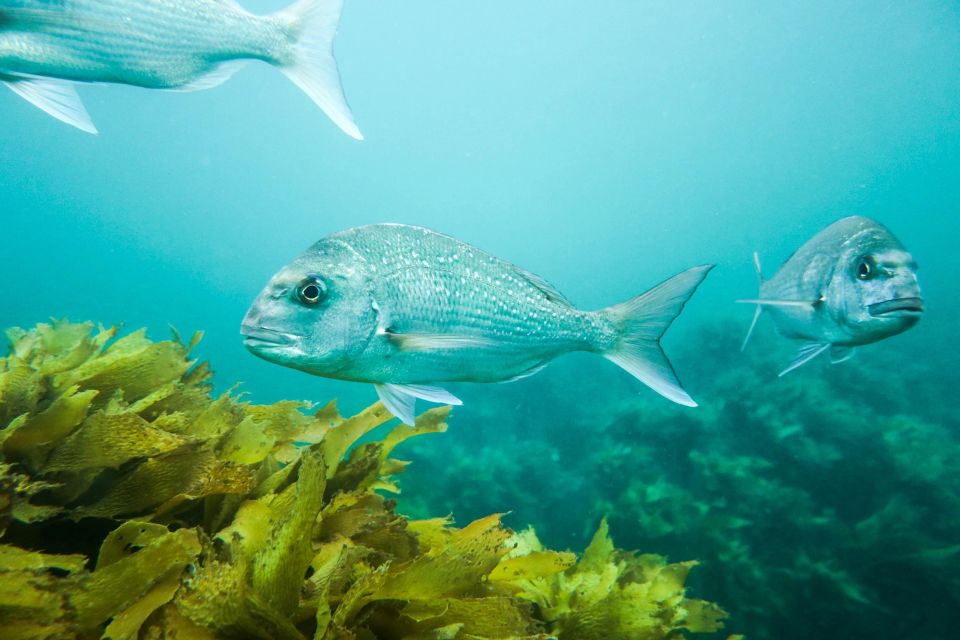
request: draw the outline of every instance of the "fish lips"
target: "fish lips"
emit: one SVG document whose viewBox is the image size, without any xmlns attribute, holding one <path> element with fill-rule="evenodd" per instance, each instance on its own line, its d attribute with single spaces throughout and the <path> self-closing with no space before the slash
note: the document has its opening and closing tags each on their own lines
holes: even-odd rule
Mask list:
<svg viewBox="0 0 960 640">
<path fill-rule="evenodd" d="M 301 336 L 291 333 L 265 327 L 244 324 L 241 327 L 241 334 L 244 338 L 244 345 L 252 351 L 256 352 L 265 350 L 289 348 L 295 345 Z"/>
<path fill-rule="evenodd" d="M 924 311 L 922 298 L 918 297 L 900 297 L 868 305 L 867 309 L 871 316 L 876 317 L 919 317 Z"/>
</svg>

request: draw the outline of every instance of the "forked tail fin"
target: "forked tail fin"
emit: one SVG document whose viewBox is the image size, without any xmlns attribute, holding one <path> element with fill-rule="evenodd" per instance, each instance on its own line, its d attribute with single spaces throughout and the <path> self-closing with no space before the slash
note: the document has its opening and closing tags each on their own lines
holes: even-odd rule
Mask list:
<svg viewBox="0 0 960 640">
<path fill-rule="evenodd" d="M 621 329 L 621 336 L 614 346 L 603 355 L 661 395 L 679 404 L 694 407 L 698 405 L 682 387 L 659 342 L 665 332 L 714 265 L 701 265 L 680 273 L 637 297 L 600 311 Z"/>
<path fill-rule="evenodd" d="M 362 141 L 363 136 L 355 123 L 350 109 L 343 94 L 338 70 L 333 54 L 333 43 L 343 6 L 342 0 L 298 0 L 295 4 L 280 12 L 278 17 L 291 23 L 298 34 L 293 46 L 292 62 L 278 67 L 286 75 L 318 105 L 335 124 L 351 137 Z"/>
<path fill-rule="evenodd" d="M 754 330 L 758 320 L 762 312 L 762 305 L 757 303 L 755 310 L 750 326 L 741 345 L 741 352 L 743 352 Z M 754 252 L 753 257 L 758 283 L 758 292 L 763 283 L 762 268 L 758 252 Z"/>
</svg>

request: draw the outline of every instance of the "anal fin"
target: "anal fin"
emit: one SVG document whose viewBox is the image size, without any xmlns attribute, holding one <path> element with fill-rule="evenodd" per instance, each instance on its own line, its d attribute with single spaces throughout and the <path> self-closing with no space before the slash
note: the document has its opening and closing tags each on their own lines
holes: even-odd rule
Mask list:
<svg viewBox="0 0 960 640">
<path fill-rule="evenodd" d="M 783 371 L 777 375 L 782 376 L 805 364 L 822 353 L 829 349 L 831 345 L 827 343 L 807 342 L 802 345 L 797 352 L 794 358 Z"/>
<path fill-rule="evenodd" d="M 170 89 L 168 90 L 172 92 L 192 92 L 210 89 L 219 86 L 225 82 L 230 78 L 246 64 L 247 60 L 231 60 L 220 63 L 210 71 L 181 86 Z"/>
<path fill-rule="evenodd" d="M 846 361 L 853 357 L 855 351 L 854 347 L 836 345 L 832 345 L 830 349 L 831 364 L 838 364 Z"/>
<path fill-rule="evenodd" d="M 537 364 L 522 372 L 499 382 L 504 383 L 508 383 L 517 381 L 534 375 L 546 367 L 549 363 L 549 361 L 545 361 Z"/>
<path fill-rule="evenodd" d="M 432 402 L 442 404 L 461 405 L 462 401 L 444 389 L 438 387 L 423 385 L 382 383 L 375 385 L 380 400 L 388 410 L 405 424 L 412 427 L 415 423 L 415 403 L 417 398 Z"/>
<path fill-rule="evenodd" d="M 56 79 L 33 76 L 17 77 L 11 80 L 4 80 L 4 84 L 20 96 L 56 119 L 71 125 L 85 132 L 96 135 L 98 132 L 71 82 Z"/>
</svg>

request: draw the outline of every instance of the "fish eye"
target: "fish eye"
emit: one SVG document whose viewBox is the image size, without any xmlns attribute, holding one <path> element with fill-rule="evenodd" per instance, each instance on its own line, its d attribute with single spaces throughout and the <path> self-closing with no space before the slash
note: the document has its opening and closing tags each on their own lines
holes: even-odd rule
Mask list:
<svg viewBox="0 0 960 640">
<path fill-rule="evenodd" d="M 871 255 L 861 257 L 857 262 L 855 269 L 856 277 L 861 280 L 868 280 L 874 278 L 879 272 L 877 262 L 875 257 Z"/>
<path fill-rule="evenodd" d="M 299 284 L 296 290 L 297 297 L 303 304 L 312 306 L 320 302 L 326 293 L 326 288 L 322 281 L 315 277 L 308 277 Z"/>
</svg>

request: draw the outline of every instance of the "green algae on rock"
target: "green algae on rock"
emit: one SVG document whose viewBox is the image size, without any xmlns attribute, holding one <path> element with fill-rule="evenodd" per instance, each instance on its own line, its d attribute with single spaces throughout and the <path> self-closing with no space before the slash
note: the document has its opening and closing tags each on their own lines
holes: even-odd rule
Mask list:
<svg viewBox="0 0 960 640">
<path fill-rule="evenodd" d="M 448 519 L 409 520 L 395 513 L 384 493 L 399 491 L 394 478 L 408 464 L 391 457 L 393 449 L 411 436 L 445 431 L 449 406 L 421 414 L 413 428 L 399 425 L 381 440 L 356 444 L 363 435 L 392 419 L 379 403 L 346 420 L 332 403 L 318 410 L 303 402 L 252 405 L 228 394 L 211 397 L 210 368 L 189 358 L 198 339 L 151 342 L 142 330 L 117 339 L 115 330 L 63 321 L 7 331 L 11 353 L 0 361 L 0 636 L 7 638 L 241 638 L 298 639 L 447 638 L 676 639 L 689 632 L 716 632 L 725 614 L 717 605 L 684 597 L 684 582 L 693 562 L 669 563 L 659 556 L 637 556 L 614 549 L 604 522 L 583 557 L 543 549 L 532 530 L 514 535 L 494 514 L 457 529 Z"/>
</svg>

